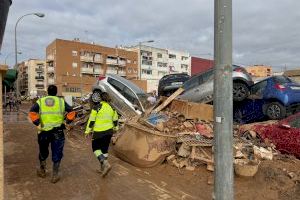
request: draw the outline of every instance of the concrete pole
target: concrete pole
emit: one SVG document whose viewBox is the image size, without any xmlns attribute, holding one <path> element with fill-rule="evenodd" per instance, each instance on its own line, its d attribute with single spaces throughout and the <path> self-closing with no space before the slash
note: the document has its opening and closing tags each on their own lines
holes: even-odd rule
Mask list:
<svg viewBox="0 0 300 200">
<path fill-rule="evenodd" d="M 139 80 L 141 80 L 142 74 L 142 63 L 141 48 L 141 44 L 143 43 L 139 42 L 138 49 L 138 58 L 139 62 L 138 63 L 139 67 L 138 65 L 139 69 L 138 67 L 139 71 Z"/>
<path fill-rule="evenodd" d="M 234 198 L 233 183 L 233 132 L 233 116 L 232 83 L 232 0 L 215 0 L 214 29 L 214 60 L 215 64 L 214 81 L 214 140 L 215 138 L 214 151 L 215 171 L 214 178 L 214 199 L 219 200 L 231 200 Z"/>
</svg>

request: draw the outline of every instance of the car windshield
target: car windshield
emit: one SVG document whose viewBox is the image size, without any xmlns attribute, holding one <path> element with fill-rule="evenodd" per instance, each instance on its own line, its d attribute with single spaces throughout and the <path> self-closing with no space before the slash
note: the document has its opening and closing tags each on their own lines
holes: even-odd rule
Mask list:
<svg viewBox="0 0 300 200">
<path fill-rule="evenodd" d="M 148 94 L 144 93 L 138 93 L 137 95 L 139 100 L 140 100 L 141 103 L 144 108 L 145 109 L 149 108 L 151 105 L 149 101 L 147 100 L 149 96 Z"/>
<path fill-rule="evenodd" d="M 275 76 L 274 78 L 274 82 L 278 84 L 292 83 L 293 82 L 290 78 L 283 76 Z"/>
</svg>

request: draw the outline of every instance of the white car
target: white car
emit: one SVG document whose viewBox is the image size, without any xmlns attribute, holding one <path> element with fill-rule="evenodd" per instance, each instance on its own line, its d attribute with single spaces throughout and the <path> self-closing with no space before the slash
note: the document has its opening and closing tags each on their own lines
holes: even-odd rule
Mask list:
<svg viewBox="0 0 300 200">
<path fill-rule="evenodd" d="M 130 81 L 117 75 L 111 74 L 107 74 L 104 76 L 100 76 L 96 84 L 93 86 L 92 90 L 91 101 L 95 102 L 99 101 L 101 92 L 107 92 L 110 96 L 112 100 L 111 104 L 117 111 L 120 115 L 128 117 L 142 114 L 145 110 L 145 106 L 147 105 L 147 101 L 148 95 L 140 88 Z"/>
</svg>

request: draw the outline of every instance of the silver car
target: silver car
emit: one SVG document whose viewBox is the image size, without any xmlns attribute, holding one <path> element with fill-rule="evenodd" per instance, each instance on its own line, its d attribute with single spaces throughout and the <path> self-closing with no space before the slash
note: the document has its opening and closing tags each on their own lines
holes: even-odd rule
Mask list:
<svg viewBox="0 0 300 200">
<path fill-rule="evenodd" d="M 184 83 L 183 88 L 185 89 L 184 93 L 176 98 L 194 102 L 205 103 L 211 102 L 213 98 L 213 84 L 214 72 L 212 68 L 211 70 L 195 75 L 188 80 Z M 232 75 L 233 81 L 233 101 L 241 101 L 245 99 L 249 94 L 249 87 L 254 84 L 251 75 L 242 67 L 233 64 L 233 71 Z"/>
<path fill-rule="evenodd" d="M 96 103 L 100 98 L 100 94 L 103 92 L 107 92 L 110 96 L 112 100 L 111 105 L 116 109 L 118 113 L 125 117 L 136 116 L 137 114 L 141 114 L 145 111 L 145 107 L 147 104 L 147 99 L 148 95 L 140 88 L 130 81 L 117 75 L 111 74 L 106 74 L 106 76 L 100 76 L 96 84 L 93 86 L 92 91 L 91 100 Z"/>
</svg>

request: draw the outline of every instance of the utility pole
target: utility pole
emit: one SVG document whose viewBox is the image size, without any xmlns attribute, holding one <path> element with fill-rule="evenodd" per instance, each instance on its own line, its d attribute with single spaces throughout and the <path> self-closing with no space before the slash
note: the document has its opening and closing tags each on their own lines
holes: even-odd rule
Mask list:
<svg viewBox="0 0 300 200">
<path fill-rule="evenodd" d="M 213 198 L 217 200 L 231 200 L 234 198 L 233 185 L 233 112 L 232 83 L 232 0 L 215 0 L 214 19 L 214 64 L 215 62 L 214 71 L 214 110 L 214 160 L 215 164 L 214 183 L 214 191 Z"/>
</svg>

